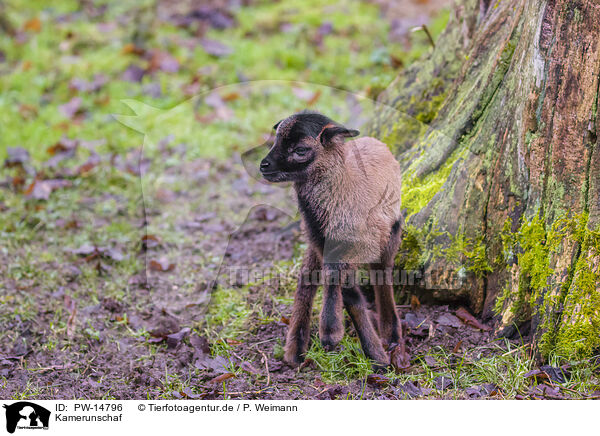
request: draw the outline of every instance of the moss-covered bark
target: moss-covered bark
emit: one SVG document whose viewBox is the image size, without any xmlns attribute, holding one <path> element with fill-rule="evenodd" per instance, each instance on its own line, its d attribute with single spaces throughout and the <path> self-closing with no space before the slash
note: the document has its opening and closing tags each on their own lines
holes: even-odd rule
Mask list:
<svg viewBox="0 0 600 436">
<path fill-rule="evenodd" d="M 589 355 L 600 346 L 600 251 L 598 241 L 600 221 L 600 152 L 597 146 L 600 63 L 600 8 L 595 0 L 523 0 L 513 1 L 465 0 L 458 3 L 447 28 L 429 57 L 402 74 L 380 98 L 390 109 L 381 111 L 370 132 L 386 140 L 393 148 L 404 170 L 403 202 L 408 215 L 407 242 L 398 260 L 406 267 L 422 267 L 426 273 L 444 271 L 443 276 L 459 278 L 456 286 L 433 286 L 430 294 L 439 300 L 467 300 L 473 309 L 487 318 L 496 317 L 500 334 L 510 335 L 524 325 L 530 325 L 534 341 L 543 357 L 555 353 L 568 357 Z"/>
</svg>

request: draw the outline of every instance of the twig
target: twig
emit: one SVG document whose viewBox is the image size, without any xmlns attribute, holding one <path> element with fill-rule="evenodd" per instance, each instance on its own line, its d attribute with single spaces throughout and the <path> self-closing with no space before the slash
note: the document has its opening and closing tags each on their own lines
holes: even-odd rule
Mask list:
<svg viewBox="0 0 600 436">
<path fill-rule="evenodd" d="M 270 342 L 275 341 L 279 338 L 272 338 L 270 339 L 269 339 L 254 343 L 249 346 L 251 348 L 255 347 L 255 346 Z"/>
<path fill-rule="evenodd" d="M 208 392 L 200 395 L 204 398 L 209 395 L 215 395 L 220 396 L 225 394 L 226 395 L 232 396 L 249 395 L 255 395 L 263 393 L 266 391 L 272 389 L 270 388 L 265 387 L 257 391 L 248 391 L 230 392 L 226 391 L 222 392 Z"/>
<path fill-rule="evenodd" d="M 502 357 L 504 357 L 516 352 L 527 348 L 530 347 L 530 344 L 524 344 L 524 345 L 517 347 L 503 354 Z"/>
<path fill-rule="evenodd" d="M 54 370 L 64 370 L 74 368 L 75 366 L 71 364 L 72 365 L 55 365 L 47 367 L 29 368 L 29 371 L 31 371 L 38 372 L 36 371 L 42 372 Z"/>
<path fill-rule="evenodd" d="M 428 38 L 429 42 L 434 49 L 435 47 L 435 43 L 430 32 L 425 24 L 423 24 L 423 25 L 412 28 L 411 31 L 414 32 L 421 30 L 423 30 L 426 34 Z"/>
<path fill-rule="evenodd" d="M 263 357 L 266 369 L 267 377 L 267 382 L 265 388 L 267 388 L 270 384 L 270 374 L 269 370 L 268 359 L 264 352 L 260 350 L 258 350 L 259 352 Z"/>
</svg>

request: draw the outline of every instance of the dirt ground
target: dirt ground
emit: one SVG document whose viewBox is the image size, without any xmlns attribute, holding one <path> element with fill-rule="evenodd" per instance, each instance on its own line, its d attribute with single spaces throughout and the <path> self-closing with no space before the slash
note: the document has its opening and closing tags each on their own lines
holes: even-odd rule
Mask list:
<svg viewBox="0 0 600 436">
<path fill-rule="evenodd" d="M 101 298 L 97 303 L 71 311 L 80 329 L 87 328 L 97 333 L 92 336 L 76 332 L 53 348 L 48 347 L 47 338 L 54 314 L 51 301 L 58 301 L 67 308 L 75 304 L 69 295 L 80 285 L 76 263 L 62 268 L 64 273 L 74 274 L 66 287 L 39 295 L 36 301 L 38 312 L 34 320 L 23 321 L 17 316 L 2 329 L 12 332 L 2 338 L 1 348 L 9 351 L 0 358 L 0 373 L 7 381 L 0 388 L 0 397 L 7 398 L 19 392 L 41 399 L 98 398 L 134 399 L 153 398 L 336 399 L 468 398 L 503 397 L 500 387 L 492 383 L 465 385 L 456 376 L 455 370 L 469 360 L 510 354 L 510 343 L 492 341 L 492 333 L 466 325 L 456 315 L 457 307 L 399 306 L 405 326 L 408 350 L 413 362 L 405 375 L 375 374 L 367 368 L 359 378 L 345 377 L 344 370 L 330 372 L 309 358 L 300 370 L 287 367 L 277 354 L 285 338 L 294 277 L 269 279 L 249 286 L 239 303 L 252 309 L 238 316 L 242 329 L 232 337 L 216 341 L 202 330 L 204 316 L 212 304 L 207 283 L 197 283 L 193 293 L 183 294 L 174 302 L 174 292 L 189 277 L 148 268 L 148 275 L 142 270 L 127 279 L 133 290 L 130 299 Z M 244 265 L 268 269 L 278 262 L 299 258 L 293 249 L 302 240 L 294 220 L 273 207 L 255 206 L 244 220 L 245 211 L 256 203 L 254 196 L 257 192 L 282 201 L 289 191 L 254 181 L 241 165 L 208 165 L 204 162 L 192 162 L 170 170 L 182 177 L 197 176 L 198 164 L 208 168 L 206 176 L 211 189 L 189 189 L 183 194 L 174 193 L 163 206 L 146 217 L 147 221 L 167 221 L 185 198 L 198 197 L 200 201 L 219 196 L 219 205 L 234 204 L 239 213 L 230 219 L 203 209 L 191 214 L 180 214 L 173 226 L 192 230 L 187 245 L 178 247 L 177 270 L 182 272 L 184 260 L 194 256 L 197 238 L 202 234 L 201 250 L 228 245 L 224 261 L 219 267 L 222 280 L 227 281 L 227 271 L 231 266 Z M 145 261 L 153 257 L 159 247 L 146 247 L 137 254 Z M 9 281 L 13 291 L 18 292 L 23 283 Z M 283 292 L 289 294 L 285 303 L 277 299 Z M 512 352 L 521 350 L 516 343 Z M 346 330 L 354 336 L 350 325 Z M 230 241 L 228 231 L 234 231 Z"/>
</svg>

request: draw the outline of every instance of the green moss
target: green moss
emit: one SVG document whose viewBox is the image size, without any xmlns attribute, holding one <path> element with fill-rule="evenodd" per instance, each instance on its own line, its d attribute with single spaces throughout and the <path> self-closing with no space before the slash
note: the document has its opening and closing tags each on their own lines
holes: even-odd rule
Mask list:
<svg viewBox="0 0 600 436">
<path fill-rule="evenodd" d="M 421 178 L 413 176 L 410 172 L 404 176 L 402 188 L 402 206 L 407 210 L 406 214 L 407 218 L 423 209 L 442 188 L 449 176 L 454 165 L 462 154 L 460 150 L 454 152 L 441 168 Z"/>
<path fill-rule="evenodd" d="M 575 264 L 573 278 L 563 303 L 563 314 L 560 325 L 554 339 L 555 344 L 554 349 L 555 353 L 566 358 L 589 357 L 600 347 L 600 293 L 597 286 L 600 282 L 600 231 L 589 230 L 581 221 L 575 228 L 574 237 L 581 245 L 581 254 Z"/>
<path fill-rule="evenodd" d="M 455 236 L 440 230 L 436 224 L 432 224 L 430 229 L 423 228 L 419 229 L 411 225 L 407 226 L 404 230 L 404 235 L 397 263 L 407 270 L 416 270 L 421 268 L 429 262 L 441 259 L 445 260 L 448 264 L 463 268 L 480 278 L 493 270 L 488 260 L 486 247 L 482 237 L 470 238 L 461 233 Z"/>
<path fill-rule="evenodd" d="M 516 44 L 511 38 L 505 46 L 501 54 L 501 57 L 497 67 L 494 71 L 490 85 L 485 88 L 482 96 L 480 99 L 480 104 L 471 117 L 475 120 L 479 119 L 484 112 L 488 104 L 497 90 L 499 85 L 504 79 L 510 65 Z"/>
<path fill-rule="evenodd" d="M 412 95 L 408 103 L 395 108 L 400 114 L 396 117 L 396 121 L 388 131 L 381 133 L 382 141 L 389 145 L 394 152 L 396 153 L 404 149 L 407 141 L 413 141 L 422 137 L 425 133 L 430 123 L 437 117 L 438 113 L 447 97 L 447 92 L 445 82 L 440 78 L 436 78 L 431 81 L 431 87 L 423 90 L 419 96 Z"/>
<path fill-rule="evenodd" d="M 600 295 L 597 288 L 600 278 L 599 264 L 600 254 L 600 231 L 589 229 L 587 212 L 572 217 L 558 219 L 551 224 L 547 224 L 545 218 L 537 216 L 531 220 L 523 222 L 516 232 L 511 232 L 510 219 L 506 222 L 502 233 L 503 253 L 507 262 L 516 261 L 519 267 L 518 286 L 507 286 L 496 303 L 495 309 L 498 314 L 509 310 L 520 321 L 530 317 L 531 311 L 539 316 L 542 334 L 538 345 L 542 356 L 559 355 L 565 358 L 588 358 L 600 345 Z M 552 261 L 561 255 L 560 251 L 568 242 L 575 243 L 577 259 L 561 282 L 555 283 L 558 272 L 551 268 Z"/>
</svg>

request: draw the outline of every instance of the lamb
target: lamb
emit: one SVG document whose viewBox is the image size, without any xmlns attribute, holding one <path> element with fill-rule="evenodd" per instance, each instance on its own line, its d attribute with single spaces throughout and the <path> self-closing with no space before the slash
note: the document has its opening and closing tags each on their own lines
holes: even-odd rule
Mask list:
<svg viewBox="0 0 600 436">
<path fill-rule="evenodd" d="M 386 145 L 374 138 L 366 137 L 344 142 L 345 138 L 358 136 L 360 132 L 345 127 L 316 112 L 300 112 L 281 121 L 274 126 L 276 133 L 274 144 L 259 166 L 263 177 L 270 182 L 293 182 L 303 225 L 309 243 L 303 261 L 294 301 L 284 352 L 284 360 L 293 366 L 302 362 L 310 340 L 310 320 L 313 302 L 319 283 L 317 272 L 322 272 L 323 290 L 323 305 L 320 317 L 319 336 L 324 349 L 334 350 L 344 336 L 343 306 L 352 320 L 365 355 L 376 362 L 377 367 L 389 365 L 389 358 L 383 347 L 402 342 L 402 328 L 396 311 L 391 278 L 394 259 L 400 244 L 402 220 L 400 195 L 401 181 L 401 168 Z M 355 280 L 357 268 L 367 264 L 372 272 L 383 272 L 385 280 L 373 284 L 378 320 L 377 332 L 369 315 L 365 298 Z"/>
</svg>

